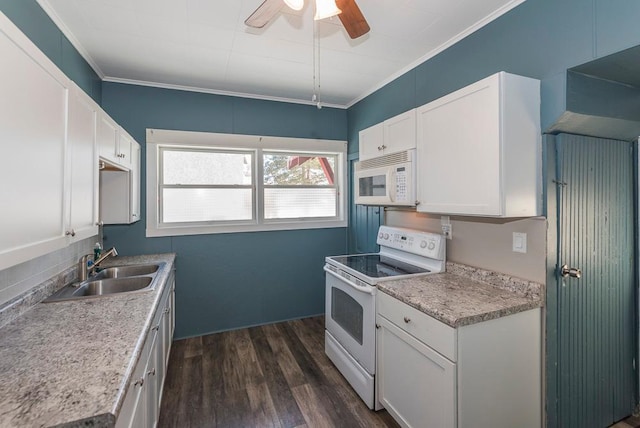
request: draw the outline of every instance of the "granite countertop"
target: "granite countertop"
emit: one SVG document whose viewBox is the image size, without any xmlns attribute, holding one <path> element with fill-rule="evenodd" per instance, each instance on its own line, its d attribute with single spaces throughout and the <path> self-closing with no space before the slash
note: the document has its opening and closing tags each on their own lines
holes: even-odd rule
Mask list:
<svg viewBox="0 0 640 428">
<path fill-rule="evenodd" d="M 447 273 L 428 275 L 399 280 L 379 282 L 378 286 L 379 290 L 454 328 L 489 320 L 536 308 L 542 307 L 542 285 L 506 275 L 474 268 L 467 266 L 447 263 Z"/>
<path fill-rule="evenodd" d="M 157 275 L 158 285 L 150 292 L 114 295 L 106 297 L 38 304 L 0 329 L 0 427 L 86 426 L 105 427 L 114 425 L 132 374 L 173 266 L 175 254 L 120 257 L 106 261 L 104 267 L 111 265 L 145 264 L 167 262 Z"/>
</svg>

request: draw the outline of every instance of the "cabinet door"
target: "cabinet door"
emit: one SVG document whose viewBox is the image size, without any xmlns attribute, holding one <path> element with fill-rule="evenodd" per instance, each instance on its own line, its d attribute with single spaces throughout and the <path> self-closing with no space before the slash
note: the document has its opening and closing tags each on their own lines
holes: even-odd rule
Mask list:
<svg viewBox="0 0 640 428">
<path fill-rule="evenodd" d="M 70 236 L 72 241 L 79 240 L 98 234 L 97 221 L 98 199 L 98 158 L 96 144 L 96 125 L 98 106 L 77 86 L 73 85 L 69 102 L 67 155 L 68 169 L 67 204 L 68 208 L 66 233 Z"/>
<path fill-rule="evenodd" d="M 366 160 L 383 154 L 384 148 L 384 127 L 383 123 L 378 124 L 360 131 L 359 136 L 359 160 Z"/>
<path fill-rule="evenodd" d="M 0 136 L 5 151 L 0 158 L 0 198 L 2 205 L 0 212 L 0 270 L 64 247 L 66 243 L 64 232 L 65 136 L 69 81 L 42 52 L 4 16 L 0 14 L 0 56 L 3 64 L 0 71 Z"/>
<path fill-rule="evenodd" d="M 407 112 L 403 113 L 385 121 L 384 126 L 384 154 L 394 153 L 414 148 L 416 148 L 416 110 L 414 109 Z"/>
<path fill-rule="evenodd" d="M 132 162 L 132 156 L 133 140 L 123 129 L 119 127 L 118 132 L 118 143 L 117 152 L 118 164 L 126 168 L 131 168 Z"/>
<path fill-rule="evenodd" d="M 417 162 L 419 211 L 426 212 L 476 215 L 502 215 L 501 192 L 501 153 L 499 75 L 495 75 L 419 108 L 417 112 L 418 128 Z"/>
<path fill-rule="evenodd" d="M 159 334 L 158 335 L 159 330 L 155 330 L 153 337 L 153 343 L 146 372 L 145 392 L 146 420 L 146 427 L 154 427 L 156 426 L 159 414 L 159 393 L 160 387 L 158 374 L 161 370 L 160 364 L 162 351 L 161 338 Z"/>
<path fill-rule="evenodd" d="M 97 142 L 99 150 L 99 156 L 114 163 L 119 163 L 118 150 L 118 125 L 105 112 L 101 111 L 98 118 L 97 135 Z"/>
<path fill-rule="evenodd" d="M 412 336 L 406 333 L 382 316 L 378 316 L 377 343 L 377 388 L 378 400 L 403 427 L 444 428 L 454 428 L 456 424 L 456 368 L 454 364 Z"/>
</svg>

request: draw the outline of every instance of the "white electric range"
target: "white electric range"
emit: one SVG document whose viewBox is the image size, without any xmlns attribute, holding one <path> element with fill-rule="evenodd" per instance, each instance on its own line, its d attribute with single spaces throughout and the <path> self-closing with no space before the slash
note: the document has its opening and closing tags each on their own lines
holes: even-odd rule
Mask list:
<svg viewBox="0 0 640 428">
<path fill-rule="evenodd" d="M 376 286 L 379 282 L 444 272 L 446 263 L 446 240 L 442 235 L 395 227 L 381 226 L 378 232 L 377 243 L 380 247 L 380 253 L 325 257 L 326 283 L 325 352 L 369 408 L 377 410 L 382 408 L 375 396 L 375 336 Z"/>
</svg>

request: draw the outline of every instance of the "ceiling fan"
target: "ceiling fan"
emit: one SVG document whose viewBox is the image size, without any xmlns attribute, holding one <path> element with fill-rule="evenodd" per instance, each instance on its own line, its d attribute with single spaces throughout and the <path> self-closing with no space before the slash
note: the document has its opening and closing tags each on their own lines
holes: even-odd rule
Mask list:
<svg viewBox="0 0 640 428">
<path fill-rule="evenodd" d="M 315 0 L 316 4 L 316 11 L 315 20 L 324 19 L 337 14 L 351 39 L 355 39 L 369 32 L 370 28 L 360 9 L 354 0 Z M 264 0 L 262 4 L 245 20 L 245 25 L 255 28 L 261 28 L 271 21 L 285 4 L 295 10 L 301 10 L 304 5 L 304 0 Z"/>
</svg>

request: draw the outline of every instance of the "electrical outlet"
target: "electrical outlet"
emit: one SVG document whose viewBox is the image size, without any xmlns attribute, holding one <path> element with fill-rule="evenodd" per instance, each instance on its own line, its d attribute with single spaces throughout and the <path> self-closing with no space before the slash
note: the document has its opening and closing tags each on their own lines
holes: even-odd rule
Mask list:
<svg viewBox="0 0 640 428">
<path fill-rule="evenodd" d="M 448 239 L 452 239 L 452 228 L 451 224 L 442 224 L 442 232 L 444 236 Z"/>
<path fill-rule="evenodd" d="M 441 216 L 441 224 L 442 234 L 448 239 L 452 239 L 452 227 L 450 221 L 450 217 L 448 216 Z"/>
</svg>

